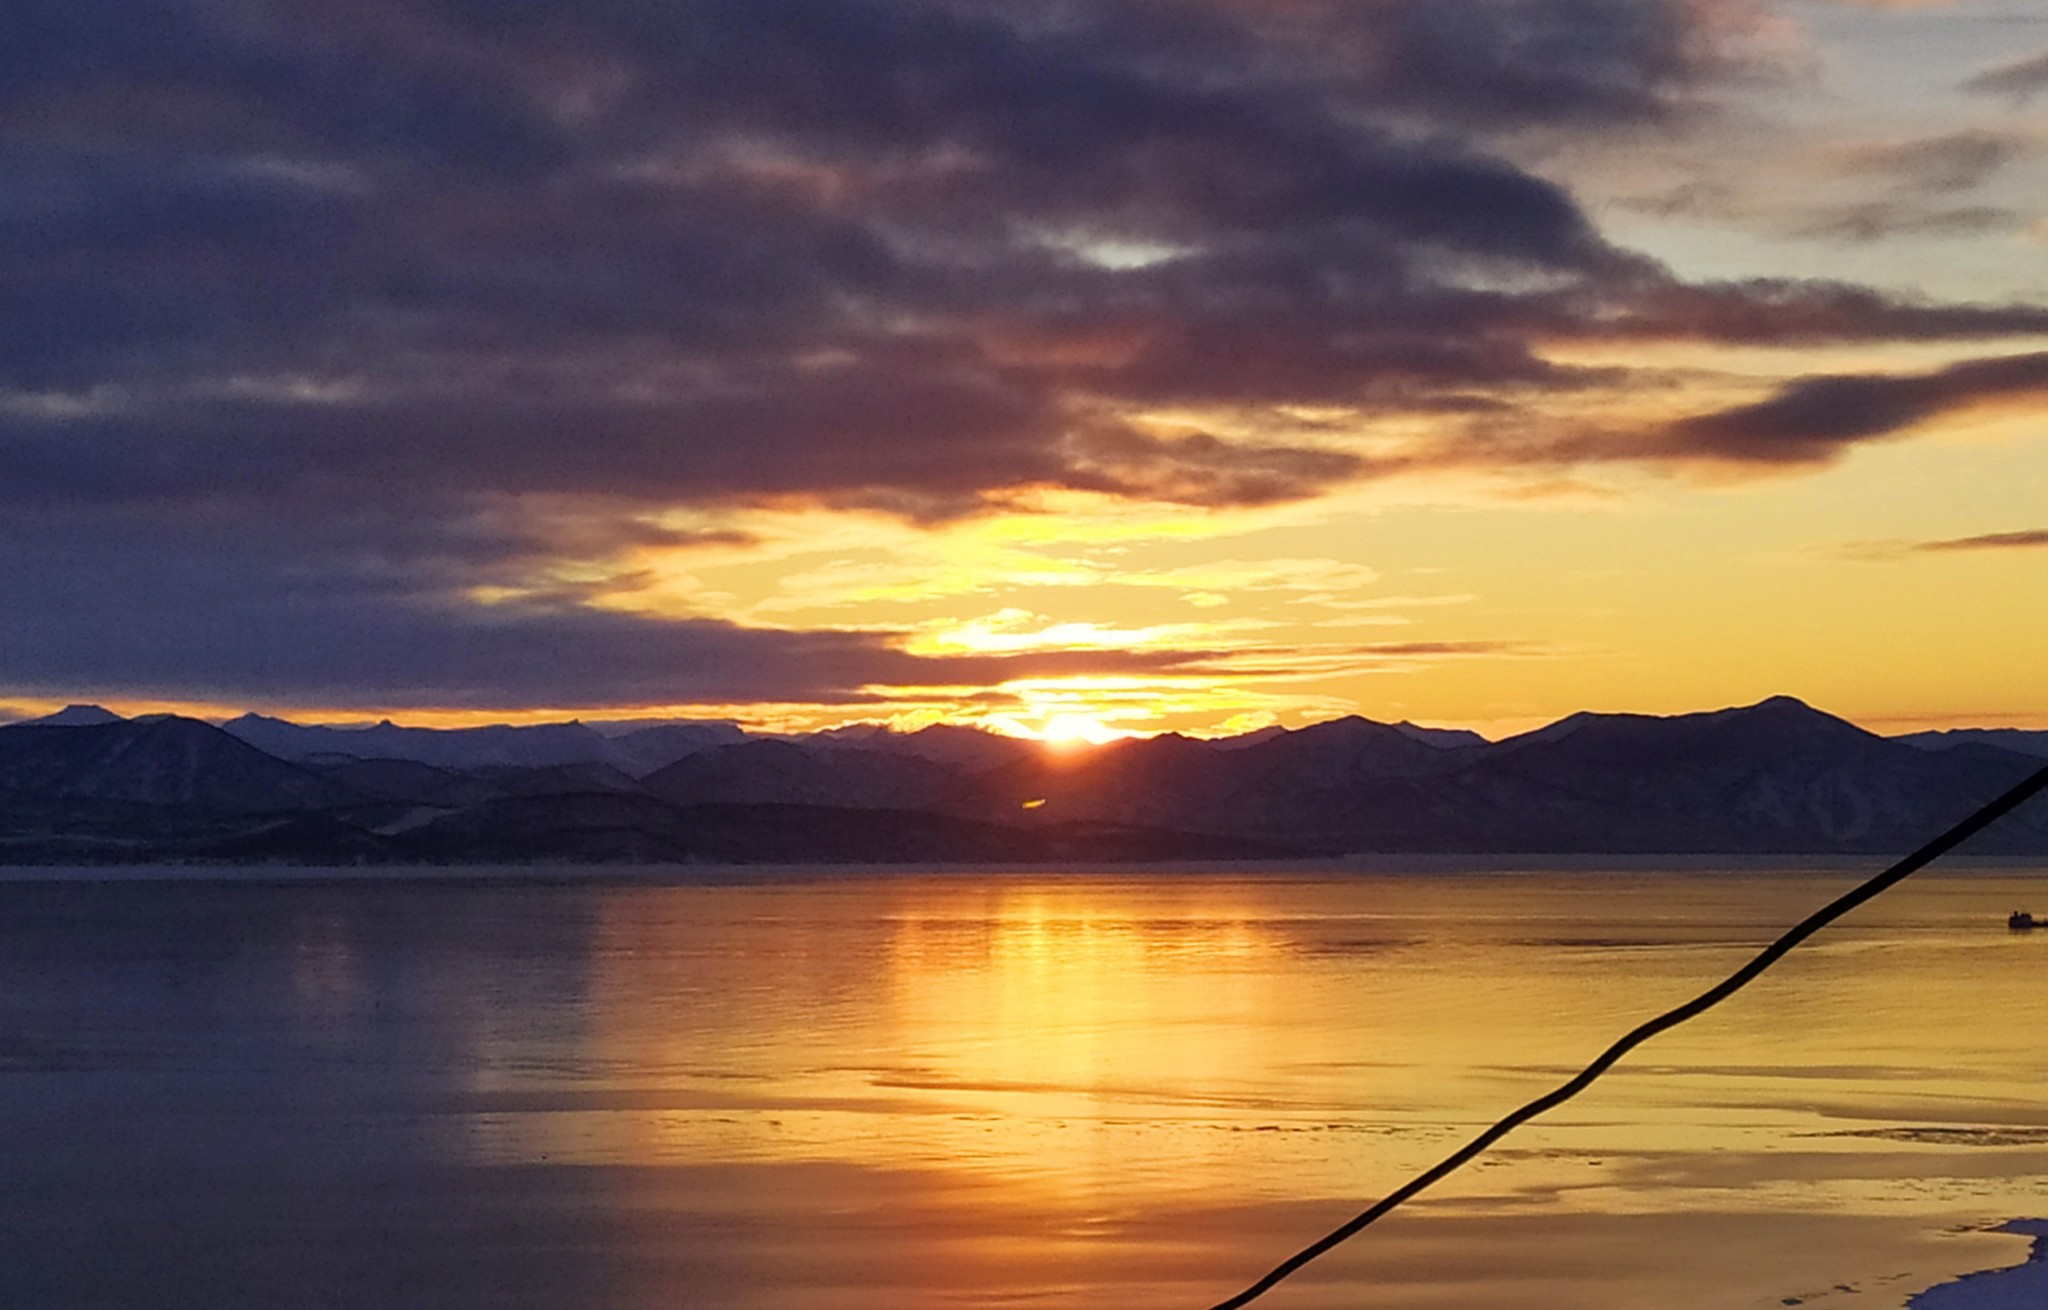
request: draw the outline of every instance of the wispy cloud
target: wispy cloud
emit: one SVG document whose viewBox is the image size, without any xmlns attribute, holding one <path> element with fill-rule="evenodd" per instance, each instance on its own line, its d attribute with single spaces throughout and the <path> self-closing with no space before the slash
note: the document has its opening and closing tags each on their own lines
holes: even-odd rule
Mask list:
<svg viewBox="0 0 2048 1310">
<path fill-rule="evenodd" d="M 2040 148 L 2038 142 L 2027 134 L 1974 130 L 1855 146 L 1841 151 L 1839 158 L 1848 171 L 1889 181 L 1904 192 L 1946 194 L 1975 188 Z"/>
<path fill-rule="evenodd" d="M 2034 529 L 1983 534 L 1966 537 L 1917 542 L 1910 548 L 1916 552 L 1933 553 L 2048 549 L 2048 529 Z"/>
<path fill-rule="evenodd" d="M 2048 51 L 2037 54 L 1995 65 L 1972 77 L 1963 84 L 1963 89 L 1980 93 L 2003 96 L 2021 104 L 2048 90 Z"/>
<path fill-rule="evenodd" d="M 2015 211 L 1994 206 L 1938 206 L 1910 201 L 1888 200 L 1834 207 L 1793 227 L 1790 235 L 1811 239 L 1868 243 L 1902 236 L 1941 235 L 1974 235 L 2023 227 L 2026 217 Z"/>
<path fill-rule="evenodd" d="M 2048 549 L 2048 529 L 2024 529 L 1978 534 L 1960 537 L 1916 540 L 1889 540 L 1852 543 L 1836 552 L 1843 558 L 1866 562 L 1900 561 L 1926 555 L 1999 553 Z"/>
<path fill-rule="evenodd" d="M 1679 420 L 1658 437 L 1670 454 L 1757 464 L 1824 462 L 1853 444 L 1890 437 L 1939 416 L 1986 403 L 2048 396 L 2048 352 L 1965 361 L 1933 372 L 1904 375 L 1840 375 L 1801 379 L 1761 402 Z"/>
</svg>

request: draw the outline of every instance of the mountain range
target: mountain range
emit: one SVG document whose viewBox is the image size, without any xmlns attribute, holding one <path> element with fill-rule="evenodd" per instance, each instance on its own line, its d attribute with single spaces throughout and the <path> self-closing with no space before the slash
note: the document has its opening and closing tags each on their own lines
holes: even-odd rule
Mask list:
<svg viewBox="0 0 2048 1310">
<path fill-rule="evenodd" d="M 172 715 L 127 719 L 88 705 L 0 729 L 0 862 L 20 864 L 186 861 L 382 864 L 490 862 L 951 863 L 1282 859 L 1370 853 L 1869 854 L 1905 852 L 2042 766 L 2048 733 L 1986 729 L 1885 738 L 1787 697 L 1744 707 L 1670 717 L 1583 713 L 1506 740 L 1356 717 L 1211 741 L 1170 735 L 1064 750 L 948 724 L 908 733 L 863 726 L 804 736 L 760 737 L 727 722 L 565 723 L 461 729 L 312 726 L 251 714 L 218 725 Z M 2048 855 L 2048 804 L 2038 798 L 1969 846 L 1978 854 Z"/>
</svg>

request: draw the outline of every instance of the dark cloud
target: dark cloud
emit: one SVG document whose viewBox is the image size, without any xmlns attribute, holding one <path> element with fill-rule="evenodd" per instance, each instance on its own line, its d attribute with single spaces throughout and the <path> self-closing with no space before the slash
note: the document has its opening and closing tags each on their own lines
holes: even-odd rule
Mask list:
<svg viewBox="0 0 2048 1310">
<path fill-rule="evenodd" d="M 924 685 L 938 673 L 871 634 L 774 634 L 605 613 L 590 601 L 636 584 L 601 565 L 634 545 L 691 545 L 652 526 L 661 511 L 770 503 L 869 506 L 922 521 L 973 513 L 1052 487 L 1218 508 L 1298 499 L 1393 469 L 1272 410 L 1285 404 L 1494 417 L 1528 392 L 1629 384 L 1627 377 L 1548 364 L 1539 347 L 1556 340 L 1689 338 L 1768 343 L 1978 337 L 2048 329 L 2048 311 L 2026 306 L 1934 306 L 1810 282 L 1691 285 L 1606 241 L 1567 189 L 1503 158 L 1501 142 L 1526 128 L 1609 133 L 1692 114 L 1737 67 L 1727 5 L 1688 0 L 599 0 L 17 0 L 0 8 L 0 507 L 8 532 L 0 685 L 100 684 L 503 705 L 541 694 L 603 701 L 846 696 L 894 674 Z M 1236 426 L 1156 419 L 1210 405 L 1269 419 Z"/>
<path fill-rule="evenodd" d="M 1027 678 L 1201 672 L 1212 661 L 1201 652 L 1055 652 L 999 656 L 923 657 L 899 651 L 888 634 L 826 630 L 795 632 L 747 628 L 713 620 L 667 620 L 578 608 L 487 610 L 360 610 L 331 605 L 319 611 L 288 607 L 269 617 L 217 606 L 204 623 L 127 626 L 94 639 L 40 640 L 37 629 L 17 629 L 0 639 L 0 664 L 19 694 L 65 696 L 80 687 L 120 688 L 123 695 L 238 703 L 315 703 L 402 708 L 500 709 L 529 705 L 627 708 L 657 704 L 854 704 Z"/>
<path fill-rule="evenodd" d="M 1112 428 L 1080 439 L 1073 456 L 1076 467 L 1095 475 L 1094 489 L 1125 495 L 1142 495 L 1196 505 L 1253 505 L 1305 499 L 1321 488 L 1355 475 L 1365 469 L 1365 460 L 1345 452 L 1227 442 L 1211 434 L 1198 432 L 1163 438 Z"/>
<path fill-rule="evenodd" d="M 1935 553 L 2048 549 L 2048 528 L 1991 533 L 1959 538 L 1916 542 L 1911 548 L 1917 552 Z"/>
<path fill-rule="evenodd" d="M 2031 336 L 2048 332 L 2048 307 L 2024 305 L 1943 304 L 1894 297 L 1852 284 L 1814 280 L 1756 279 L 1747 281 L 1693 284 L 1657 282 L 1615 300 L 1560 306 L 1544 324 L 1532 321 L 1530 329 L 1564 336 L 1611 340 L 1687 340 L 1745 345 L 1805 346 L 1867 341 L 1935 341 Z"/>
<path fill-rule="evenodd" d="M 0 428 L 19 497 L 258 496 L 403 484 L 420 495 L 572 493 L 636 504 L 711 504 L 793 496 L 942 516 L 1044 484 L 1217 505 L 1312 494 L 1367 467 L 1328 449 L 1147 437 L 1116 417 L 1119 405 L 1322 403 L 1431 408 L 1493 388 L 1579 385 L 1535 356 L 1531 340 L 1631 322 L 1647 335 L 1684 287 L 1603 242 L 1567 192 L 1469 144 L 1476 125 L 1653 122 L 1728 63 L 1701 6 L 1681 0 L 1393 0 L 1380 4 L 813 2 L 758 0 L 542 5 L 409 0 L 361 6 L 171 0 L 124 24 L 113 0 L 25 0 L 0 19 L 0 160 L 14 184 L 0 205 L 0 382 L 62 403 L 14 406 Z M 1713 291 L 1762 332 L 1808 311 L 1765 287 Z"/>
<path fill-rule="evenodd" d="M 2048 51 L 1995 66 L 1971 78 L 1963 84 L 1963 89 L 1981 93 L 1999 95 L 2023 103 L 2048 90 Z"/>
<path fill-rule="evenodd" d="M 1756 464 L 1823 462 L 1852 444 L 1888 437 L 1944 413 L 2003 399 L 2048 396 L 2048 352 L 1966 361 L 1934 372 L 1914 375 L 1843 375 L 1808 378 L 1789 385 L 1768 400 L 1683 420 L 1662 433 L 1663 448 L 1671 455 Z"/>
<path fill-rule="evenodd" d="M 864 631 L 779 631 L 705 619 L 673 619 L 592 608 L 574 586 L 533 592 L 494 604 L 476 603 L 470 589 L 480 580 L 524 581 L 523 561 L 566 544 L 509 524 L 470 523 L 465 554 L 449 550 L 447 533 L 406 536 L 386 523 L 347 539 L 326 524 L 310 529 L 280 517 L 228 530 L 187 513 L 182 522 L 104 520 L 97 540 L 56 542 L 17 519 L 0 536 L 10 567 L 0 574 L 0 678 L 17 696 L 69 697 L 82 688 L 119 688 L 122 695 L 237 702 L 497 709 L 525 705 L 620 706 L 770 702 L 844 704 L 887 699 L 898 689 L 981 688 L 1017 678 L 1200 671 L 1217 658 L 1204 651 L 1055 651 L 1009 655 L 925 657 L 900 650 L 901 634 Z"/>
<path fill-rule="evenodd" d="M 1410 102 L 1453 116 L 1511 122 L 1551 119 L 1617 118 L 1660 120 L 1673 115 L 1704 79 L 1733 70 L 1738 62 L 1718 38 L 1727 34 L 1704 21 L 1705 5 L 1593 0 L 1546 3 L 1515 0 L 1409 0 L 1392 5 L 1349 5 L 1351 21 L 1367 31 L 1359 46 L 1367 66 L 1378 71 L 1386 86 Z"/>
<path fill-rule="evenodd" d="M 22 392 L 95 396 L 90 415 L 15 410 L 0 439 L 33 476 L 17 495 L 273 494 L 286 487 L 388 482 L 471 493 L 554 490 L 691 504 L 795 495 L 948 514 L 1024 485 L 1063 485 L 1216 504 L 1310 493 L 1353 463 L 1319 450 L 1160 442 L 1106 470 L 1099 451 L 1143 442 L 1076 399 L 1060 372 L 988 357 L 984 328 L 1053 334 L 1137 309 L 1168 329 L 1106 394 L 1194 399 L 1193 375 L 1224 402 L 1355 394 L 1386 374 L 1492 376 L 1527 353 L 1392 323 L 1446 267 L 1523 268 L 1582 278 L 1619 262 L 1563 190 L 1465 146 L 1352 116 L 1331 67 L 1278 65 L 1257 16 L 1222 7 L 725 2 L 529 7 L 416 1 L 363 7 L 166 4 L 131 31 L 99 10 L 31 0 L 4 18 L 14 79 L 0 95 L 0 160 L 16 184 L 0 207 L 0 379 Z M 1563 33 L 1598 8 L 1559 1 L 1463 15 L 1488 69 L 1512 57 L 1530 94 L 1587 113 L 1598 96 L 1536 89 L 1547 57 L 1574 86 L 1591 78 Z M 1121 238 L 1186 243 L 1198 256 L 1157 273 L 1075 258 L 1073 245 Z M 1405 50 L 1441 20 L 1392 4 L 1374 29 L 1336 9 L 1316 20 L 1358 42 Z M 1283 367 L 1255 366 L 1246 346 L 1295 309 L 1321 324 Z"/>
<path fill-rule="evenodd" d="M 1188 30 L 1208 32 L 1207 55 L 1230 50 L 1241 62 L 1248 47 L 1242 39 L 1215 38 L 1241 24 L 1260 40 L 1251 50 L 1281 54 L 1299 70 L 1357 101 L 1465 125 L 1519 128 L 1537 123 L 1660 122 L 1684 110 L 1705 83 L 1745 67 L 1730 38 L 1738 34 L 1700 4 L 1626 0 L 1386 0 L 1371 4 L 1315 0 L 1280 5 L 1213 0 L 1206 4 L 1155 3 L 1104 8 L 1125 18 L 1142 13 L 1155 31 L 1166 16 L 1198 16 Z M 1733 15 L 1735 6 L 1722 6 L 1720 16 Z"/>
</svg>

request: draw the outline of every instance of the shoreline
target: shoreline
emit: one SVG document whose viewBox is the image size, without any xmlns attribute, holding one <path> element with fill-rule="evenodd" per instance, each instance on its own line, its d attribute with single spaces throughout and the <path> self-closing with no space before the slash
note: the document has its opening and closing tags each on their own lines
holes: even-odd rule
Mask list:
<svg viewBox="0 0 2048 1310">
<path fill-rule="evenodd" d="M 1922 1292 L 1909 1300 L 1905 1310 L 2031 1310 L 2048 1304 L 2048 1219 L 2022 1219 L 2009 1222 L 1992 1231 L 2032 1237 L 2026 1258 L 2017 1264 L 1974 1272 Z"/>
<path fill-rule="evenodd" d="M 1192 860 L 1039 862 L 871 862 L 653 863 L 564 861 L 334 864 L 252 861 L 0 863 L 0 884 L 83 882 L 412 882 L 427 881 L 749 882 L 853 876 L 965 875 L 1264 876 L 1341 873 L 1370 877 L 1452 874 L 1463 876 L 1666 874 L 1689 876 L 1776 874 L 1858 876 L 1877 871 L 1881 857 L 1831 854 L 1528 854 L 1390 854 L 1283 860 Z M 1923 880 L 1949 875 L 2029 877 L 2048 872 L 2048 856 L 1949 856 L 1916 876 Z"/>
</svg>

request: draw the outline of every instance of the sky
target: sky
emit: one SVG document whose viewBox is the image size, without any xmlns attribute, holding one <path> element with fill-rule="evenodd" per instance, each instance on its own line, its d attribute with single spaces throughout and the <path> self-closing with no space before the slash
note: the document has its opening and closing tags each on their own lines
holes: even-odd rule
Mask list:
<svg viewBox="0 0 2048 1310">
<path fill-rule="evenodd" d="M 15 0 L 0 9 L 0 718 L 91 700 L 116 708 L 445 724 L 676 714 L 781 729 L 952 721 L 1055 736 L 1230 732 L 1358 714 L 1511 733 L 1583 709 L 1671 714 L 1791 694 L 1880 731 L 2048 722 L 2048 13 L 2032 0 Z"/>
</svg>

